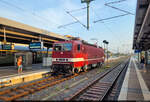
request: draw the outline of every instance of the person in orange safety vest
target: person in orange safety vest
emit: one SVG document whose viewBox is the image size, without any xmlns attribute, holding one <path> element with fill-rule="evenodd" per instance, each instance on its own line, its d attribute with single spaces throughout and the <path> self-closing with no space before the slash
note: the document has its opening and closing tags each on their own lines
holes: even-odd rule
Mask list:
<svg viewBox="0 0 150 102">
<path fill-rule="evenodd" d="M 19 58 L 18 56 L 17 63 L 18 69 L 18 73 L 22 73 L 22 56 L 20 56 Z"/>
</svg>

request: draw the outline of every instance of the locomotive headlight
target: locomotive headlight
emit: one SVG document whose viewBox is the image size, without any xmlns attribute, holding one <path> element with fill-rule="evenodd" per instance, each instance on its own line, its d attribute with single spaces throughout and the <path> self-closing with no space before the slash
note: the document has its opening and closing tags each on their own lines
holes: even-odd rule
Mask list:
<svg viewBox="0 0 150 102">
<path fill-rule="evenodd" d="M 57 61 L 57 59 L 56 58 L 52 58 L 52 61 Z"/>
<path fill-rule="evenodd" d="M 71 62 L 72 61 L 71 58 L 67 58 L 68 61 L 66 62 Z"/>
</svg>

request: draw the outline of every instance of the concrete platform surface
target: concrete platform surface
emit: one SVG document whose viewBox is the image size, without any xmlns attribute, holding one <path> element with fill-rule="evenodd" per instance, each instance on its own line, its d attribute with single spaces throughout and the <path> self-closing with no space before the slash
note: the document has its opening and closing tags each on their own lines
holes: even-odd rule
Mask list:
<svg viewBox="0 0 150 102">
<path fill-rule="evenodd" d="M 147 67 L 146 69 L 142 69 L 140 66 L 140 65 L 135 58 L 131 57 L 127 71 L 125 77 L 120 93 L 119 98 L 118 96 L 118 100 L 135 100 L 137 101 L 150 100 L 150 90 L 149 92 L 150 86 L 150 67 L 149 69 L 147 65 L 146 67 Z"/>
<path fill-rule="evenodd" d="M 18 74 L 18 72 L 15 66 L 0 67 L 0 88 L 3 87 L 12 85 L 21 83 L 30 81 L 38 79 L 43 77 L 43 74 L 45 74 L 49 72 L 50 71 L 50 67 L 42 67 L 42 64 L 33 64 L 32 67 L 32 69 L 23 69 L 23 72 L 20 74 Z"/>
</svg>

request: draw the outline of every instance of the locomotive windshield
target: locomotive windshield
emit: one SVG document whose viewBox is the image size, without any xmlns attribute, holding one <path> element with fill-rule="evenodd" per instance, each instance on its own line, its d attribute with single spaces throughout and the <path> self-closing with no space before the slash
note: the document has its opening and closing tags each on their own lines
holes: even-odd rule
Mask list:
<svg viewBox="0 0 150 102">
<path fill-rule="evenodd" d="M 72 49 L 72 44 L 70 43 L 65 43 L 61 44 L 55 44 L 54 47 L 54 51 L 71 51 Z"/>
</svg>

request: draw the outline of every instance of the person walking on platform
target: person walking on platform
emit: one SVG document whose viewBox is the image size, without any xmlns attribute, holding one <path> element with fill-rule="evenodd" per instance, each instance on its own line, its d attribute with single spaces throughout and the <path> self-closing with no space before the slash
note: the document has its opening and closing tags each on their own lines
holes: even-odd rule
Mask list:
<svg viewBox="0 0 150 102">
<path fill-rule="evenodd" d="M 146 72 L 145 65 L 145 59 L 143 55 L 141 58 L 141 59 L 140 63 L 141 67 L 144 71 L 145 72 Z"/>
<path fill-rule="evenodd" d="M 22 73 L 22 56 L 21 56 L 19 57 L 18 58 L 17 63 L 18 69 L 18 73 Z"/>
</svg>

